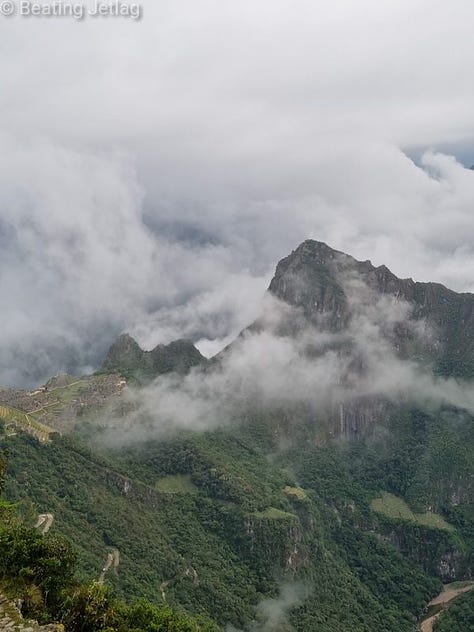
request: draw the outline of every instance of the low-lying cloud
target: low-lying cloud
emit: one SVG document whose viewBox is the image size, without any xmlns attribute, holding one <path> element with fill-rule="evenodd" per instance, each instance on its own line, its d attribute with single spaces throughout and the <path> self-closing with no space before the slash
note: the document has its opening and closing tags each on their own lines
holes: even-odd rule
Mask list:
<svg viewBox="0 0 474 632">
<path fill-rule="evenodd" d="M 304 410 L 303 419 L 309 413 L 316 423 L 331 419 L 336 425 L 341 406 L 350 409 L 359 401 L 414 405 L 435 410 L 443 406 L 463 408 L 474 414 L 474 396 L 471 386 L 458 380 L 433 376 L 429 362 L 423 364 L 406 356 L 397 339 L 400 333 L 420 348 L 431 349 L 437 335 L 425 321 L 411 319 L 411 305 L 393 296 L 377 295 L 358 278 L 345 279 L 345 289 L 352 314 L 347 329 L 333 333 L 324 328 L 325 314 L 321 315 L 321 327 L 307 322 L 300 311 L 267 294 L 257 328 L 248 329 L 227 349 L 211 367 L 197 368 L 186 376 L 162 375 L 144 389 L 129 389 L 124 397 L 129 411 L 126 415 L 110 416 L 107 422 L 114 430 L 110 433 L 106 430 L 107 443 L 117 445 L 163 437 L 181 429 L 201 431 L 239 422 L 249 413 L 283 411 L 298 417 Z"/>
<path fill-rule="evenodd" d="M 460 0 L 454 9 L 444 2 L 302 2 L 297 8 L 292 0 L 244 0 L 236 5 L 220 1 L 144 0 L 144 19 L 137 23 L 129 20 L 0 19 L 2 95 L 0 107 L 0 384 L 33 385 L 60 371 L 79 373 L 97 368 L 108 346 L 121 331 L 131 331 L 146 348 L 181 336 L 190 337 L 211 355 L 253 320 L 277 261 L 308 237 L 322 240 L 359 258 L 387 264 L 397 275 L 442 282 L 458 290 L 473 290 L 474 266 L 474 173 L 446 153 L 453 152 L 472 162 L 474 93 L 470 83 L 474 45 L 470 30 L 474 17 L 474 4 Z M 428 147 L 445 147 L 443 154 Z"/>
<path fill-rule="evenodd" d="M 293 632 L 294 628 L 290 622 L 290 615 L 292 608 L 296 607 L 304 600 L 308 593 L 308 588 L 303 582 L 285 582 L 280 585 L 279 590 L 279 594 L 277 597 L 264 599 L 257 605 L 255 620 L 248 626 L 248 632 Z M 226 632 L 241 632 L 229 624 L 226 629 Z"/>
</svg>

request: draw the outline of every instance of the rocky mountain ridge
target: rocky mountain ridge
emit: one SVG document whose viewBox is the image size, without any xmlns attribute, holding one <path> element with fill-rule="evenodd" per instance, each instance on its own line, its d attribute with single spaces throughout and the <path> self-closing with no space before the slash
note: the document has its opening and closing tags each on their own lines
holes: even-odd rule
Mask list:
<svg viewBox="0 0 474 632">
<path fill-rule="evenodd" d="M 474 377 L 474 335 L 469 335 L 474 329 L 474 294 L 455 292 L 440 284 L 416 282 L 411 279 L 399 279 L 384 265 L 375 268 L 370 261 L 359 261 L 348 255 L 333 249 L 322 242 L 307 240 L 289 255 L 278 263 L 275 274 L 269 286 L 269 292 L 278 299 L 301 310 L 309 322 L 333 332 L 339 332 L 348 327 L 353 312 L 352 305 L 354 294 L 363 290 L 358 281 L 373 293 L 373 300 L 382 297 L 388 297 L 395 301 L 404 301 L 410 306 L 409 321 L 425 321 L 431 333 L 431 339 L 426 341 L 425 349 L 428 359 L 433 362 L 435 371 L 440 374 L 468 378 Z M 402 339 L 397 341 L 401 349 L 405 347 L 403 339 L 410 334 L 405 330 L 399 332 Z"/>
<path fill-rule="evenodd" d="M 0 593 L 0 630 L 11 632 L 64 632 L 64 626 L 60 624 L 53 624 L 41 626 L 34 620 L 25 620 L 22 615 L 17 605 Z"/>
<path fill-rule="evenodd" d="M 139 381 L 154 378 L 161 374 L 172 372 L 184 374 L 195 366 L 205 364 L 206 360 L 191 341 L 183 339 L 173 341 L 167 345 L 159 345 L 149 351 L 143 350 L 129 334 L 123 334 L 112 344 L 101 368 L 101 372 L 111 373 L 117 372 L 129 378 L 133 378 Z"/>
</svg>

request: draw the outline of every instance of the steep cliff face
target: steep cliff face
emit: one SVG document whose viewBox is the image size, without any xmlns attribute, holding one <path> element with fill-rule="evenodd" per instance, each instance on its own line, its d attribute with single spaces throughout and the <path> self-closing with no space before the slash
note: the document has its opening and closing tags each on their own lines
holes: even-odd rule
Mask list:
<svg viewBox="0 0 474 632">
<path fill-rule="evenodd" d="M 143 359 L 144 352 L 133 338 L 128 334 L 122 334 L 112 345 L 109 350 L 102 367 L 103 371 L 111 371 L 112 367 L 129 367 L 134 368 L 139 366 Z"/>
<path fill-rule="evenodd" d="M 187 373 L 191 368 L 200 364 L 205 364 L 206 360 L 192 343 L 187 340 L 176 340 L 167 345 L 159 345 L 150 351 L 143 351 L 136 341 L 129 334 L 122 334 L 109 350 L 101 370 L 108 373 L 115 372 L 140 381 L 151 379 L 161 374 L 172 372 L 183 374 Z"/>
<path fill-rule="evenodd" d="M 375 301 L 384 296 L 396 302 L 406 301 L 410 308 L 408 319 L 416 323 L 426 323 L 426 334 L 422 350 L 415 342 L 409 328 L 399 325 L 393 340 L 393 346 L 402 355 L 421 355 L 433 363 L 435 371 L 441 374 L 470 378 L 474 375 L 474 294 L 456 293 L 439 284 L 415 282 L 411 279 L 399 279 L 384 265 L 375 268 L 370 261 L 359 261 L 348 255 L 334 250 L 322 242 L 307 240 L 279 263 L 269 288 L 270 293 L 286 303 L 299 309 L 310 323 L 331 332 L 341 332 L 347 328 L 354 313 L 354 298 L 360 301 L 361 295 L 365 292 L 365 300 Z"/>
<path fill-rule="evenodd" d="M 334 250 L 321 242 L 306 241 L 287 257 L 280 261 L 269 287 L 270 293 L 288 304 L 301 309 L 308 321 L 321 325 L 321 315 L 326 316 L 325 323 L 328 329 L 335 331 L 339 331 L 348 325 L 349 311 L 344 290 L 341 281 L 338 277 L 338 273 L 341 269 L 357 262 L 349 256 Z"/>
</svg>

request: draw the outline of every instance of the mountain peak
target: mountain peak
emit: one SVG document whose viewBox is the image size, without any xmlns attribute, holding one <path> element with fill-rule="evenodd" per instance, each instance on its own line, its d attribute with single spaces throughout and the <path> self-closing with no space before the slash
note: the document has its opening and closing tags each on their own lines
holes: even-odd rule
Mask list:
<svg viewBox="0 0 474 632">
<path fill-rule="evenodd" d="M 307 239 L 297 246 L 297 248 L 292 252 L 309 251 L 327 253 L 332 253 L 345 254 L 335 249 L 330 246 L 325 242 L 313 239 Z"/>
<path fill-rule="evenodd" d="M 323 242 L 312 240 L 305 240 L 293 252 L 278 263 L 275 275 L 270 284 L 269 291 L 281 300 L 305 310 L 307 316 L 310 316 L 308 310 L 312 312 L 333 311 L 337 306 L 342 310 L 347 299 L 345 285 L 348 278 L 359 278 L 376 293 L 389 294 L 409 300 L 413 298 L 415 284 L 412 279 L 399 279 L 384 264 L 376 268 L 370 260 L 360 261 L 345 253 L 334 249 Z"/>
<path fill-rule="evenodd" d="M 321 264 L 328 263 L 338 260 L 356 261 L 350 256 L 343 252 L 334 249 L 324 242 L 311 239 L 308 239 L 301 243 L 288 257 L 295 258 L 310 259 Z"/>
<path fill-rule="evenodd" d="M 124 367 L 133 366 L 139 363 L 141 359 L 143 351 L 133 337 L 132 337 L 127 333 L 122 333 L 117 339 L 110 348 L 107 355 L 102 368 L 103 371 L 114 372 L 120 367 Z"/>
<path fill-rule="evenodd" d="M 323 326 L 334 332 L 341 331 L 346 327 L 351 317 L 351 282 L 358 281 L 368 288 L 375 303 L 382 295 L 392 297 L 394 302 L 405 301 L 410 305 L 410 320 L 424 320 L 433 333 L 432 350 L 438 361 L 438 369 L 441 373 L 462 376 L 474 376 L 474 344 L 472 336 L 466 338 L 463 331 L 474 331 L 474 294 L 459 294 L 439 284 L 415 282 L 411 279 L 399 279 L 385 264 L 375 267 L 370 260 L 360 261 L 345 253 L 333 249 L 322 241 L 305 240 L 293 252 L 278 263 L 275 274 L 269 286 L 269 292 L 280 300 L 300 310 L 308 322 Z"/>
<path fill-rule="evenodd" d="M 206 360 L 190 340 L 182 339 L 173 341 L 167 345 L 159 345 L 150 351 L 143 350 L 137 342 L 127 333 L 123 333 L 111 346 L 100 371 L 110 373 L 118 373 L 138 381 L 146 381 L 164 373 L 176 372 L 185 374 L 193 367 L 206 362 Z"/>
</svg>

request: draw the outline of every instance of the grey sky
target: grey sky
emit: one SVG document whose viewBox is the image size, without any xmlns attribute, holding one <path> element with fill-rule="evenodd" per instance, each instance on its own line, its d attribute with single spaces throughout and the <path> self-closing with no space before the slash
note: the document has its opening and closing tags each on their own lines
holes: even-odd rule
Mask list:
<svg viewBox="0 0 474 632">
<path fill-rule="evenodd" d="M 218 340 L 201 344 L 210 353 L 254 318 L 275 263 L 307 237 L 318 238 L 359 258 L 389 265 L 397 275 L 440 281 L 458 290 L 474 290 L 474 173 L 444 154 L 455 153 L 468 164 L 474 148 L 473 2 L 344 0 L 331 1 L 281 0 L 145 0 L 142 22 L 119 19 L 88 20 L 0 18 L 0 290 L 4 299 L 0 313 L 0 384 L 33 383 L 63 369 L 79 371 L 93 368 L 116 334 L 129 329 L 146 347 L 180 336 Z"/>
</svg>

